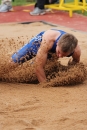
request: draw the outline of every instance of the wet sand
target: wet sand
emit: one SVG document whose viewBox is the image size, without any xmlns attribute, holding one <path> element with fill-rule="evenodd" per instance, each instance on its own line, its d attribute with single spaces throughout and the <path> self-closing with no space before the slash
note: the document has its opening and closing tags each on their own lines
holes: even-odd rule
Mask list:
<svg viewBox="0 0 87 130">
<path fill-rule="evenodd" d="M 86 130 L 87 128 L 87 80 L 86 76 L 87 60 L 87 53 L 86 55 L 87 47 L 87 33 L 77 31 L 64 27 L 61 26 L 55 27 L 41 23 L 37 22 L 38 23 L 26 24 L 28 25 L 20 24 L 4 24 L 0 25 L 0 45 L 1 49 L 0 54 L 0 70 L 1 72 L 7 63 L 10 56 L 21 47 L 34 36 L 41 31 L 53 28 L 55 28 L 63 30 L 73 34 L 78 38 L 80 47 L 81 47 L 82 52 L 81 59 L 81 63 L 75 66 L 67 66 L 67 65 L 69 58 L 63 58 L 56 62 L 55 60 L 50 61 L 50 66 L 48 63 L 45 69 L 48 79 L 50 79 L 48 83 L 44 84 L 36 84 L 37 80 L 36 76 L 34 72 L 34 66 L 30 63 L 33 61 L 29 61 L 18 67 L 14 70 L 10 72 L 0 76 L 0 129 L 3 130 L 62 130 L 74 130 L 72 129 L 81 130 Z M 55 69 L 57 73 L 54 73 Z M 55 77 L 56 74 L 56 79 Z"/>
</svg>

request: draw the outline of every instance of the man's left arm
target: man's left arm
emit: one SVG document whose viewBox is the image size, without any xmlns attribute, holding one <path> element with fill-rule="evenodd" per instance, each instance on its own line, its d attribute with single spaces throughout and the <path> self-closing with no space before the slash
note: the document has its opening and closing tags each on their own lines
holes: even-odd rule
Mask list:
<svg viewBox="0 0 87 130">
<path fill-rule="evenodd" d="M 74 51 L 73 56 L 72 54 L 73 62 L 79 62 L 80 60 L 81 52 L 81 50 L 78 44 L 76 48 Z"/>
</svg>

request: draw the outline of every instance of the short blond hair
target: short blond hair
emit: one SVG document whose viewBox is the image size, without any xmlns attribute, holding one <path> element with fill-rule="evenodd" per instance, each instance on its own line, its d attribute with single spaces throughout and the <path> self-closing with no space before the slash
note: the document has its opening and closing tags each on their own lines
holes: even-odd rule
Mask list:
<svg viewBox="0 0 87 130">
<path fill-rule="evenodd" d="M 66 53 L 67 52 L 73 52 L 76 47 L 78 43 L 78 40 L 77 39 L 74 35 L 67 33 L 65 34 L 59 39 L 58 44 L 61 48 L 62 51 Z"/>
</svg>

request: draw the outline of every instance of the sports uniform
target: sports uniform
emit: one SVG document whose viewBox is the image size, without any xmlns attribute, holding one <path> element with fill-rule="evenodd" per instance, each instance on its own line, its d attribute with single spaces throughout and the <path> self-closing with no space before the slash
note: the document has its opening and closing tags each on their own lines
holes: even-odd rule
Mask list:
<svg viewBox="0 0 87 130">
<path fill-rule="evenodd" d="M 36 56 L 37 53 L 39 48 L 42 41 L 42 38 L 45 31 L 40 32 L 37 36 L 36 36 L 33 38 L 19 50 L 15 53 L 12 55 L 12 60 L 16 63 L 24 63 L 26 61 L 31 59 L 35 56 Z M 52 29 L 52 30 L 59 31 L 60 32 L 60 36 L 58 36 L 58 37 L 55 41 L 52 48 L 49 50 L 49 52 L 54 53 L 56 52 L 56 46 L 58 42 L 58 41 L 62 35 L 63 35 L 67 32 L 65 32 L 61 30 Z M 72 55 L 74 53 L 71 53 L 68 57 Z"/>
</svg>

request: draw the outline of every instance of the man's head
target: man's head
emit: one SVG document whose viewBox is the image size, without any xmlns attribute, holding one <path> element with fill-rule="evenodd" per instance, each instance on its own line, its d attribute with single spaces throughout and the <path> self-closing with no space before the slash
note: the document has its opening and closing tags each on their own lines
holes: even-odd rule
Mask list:
<svg viewBox="0 0 87 130">
<path fill-rule="evenodd" d="M 67 56 L 72 53 L 74 52 L 74 50 L 76 47 L 78 43 L 78 40 L 77 39 L 74 35 L 67 33 L 63 35 L 59 40 L 57 44 L 56 52 L 58 57 L 62 57 Z"/>
</svg>

